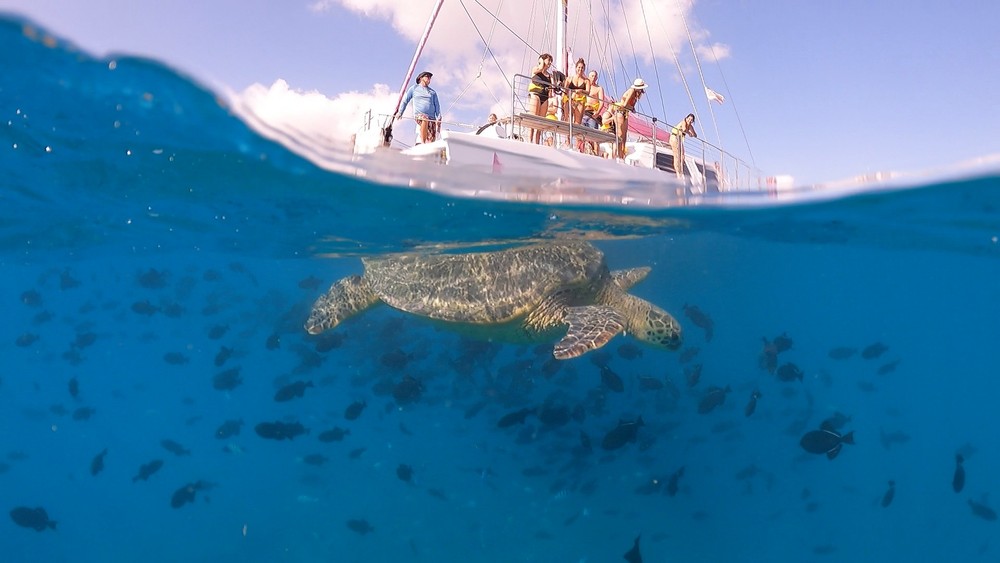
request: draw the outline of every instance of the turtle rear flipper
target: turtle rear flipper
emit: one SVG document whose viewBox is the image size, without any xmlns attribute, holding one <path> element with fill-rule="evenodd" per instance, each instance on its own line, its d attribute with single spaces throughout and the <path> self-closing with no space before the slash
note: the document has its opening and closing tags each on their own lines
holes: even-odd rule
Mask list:
<svg viewBox="0 0 1000 563">
<path fill-rule="evenodd" d="M 566 310 L 565 322 L 569 325 L 568 333 L 554 346 L 553 356 L 558 359 L 568 359 L 576 357 L 605 345 L 609 340 L 625 328 L 625 319 L 617 309 L 609 306 L 584 306 L 580 307 L 571 307 Z"/>
<path fill-rule="evenodd" d="M 366 281 L 360 276 L 350 276 L 334 283 L 327 292 L 315 302 L 309 317 L 305 324 L 306 331 L 310 334 L 319 334 L 336 326 L 347 318 L 356 314 L 379 302 L 379 298 L 371 289 Z"/>
</svg>

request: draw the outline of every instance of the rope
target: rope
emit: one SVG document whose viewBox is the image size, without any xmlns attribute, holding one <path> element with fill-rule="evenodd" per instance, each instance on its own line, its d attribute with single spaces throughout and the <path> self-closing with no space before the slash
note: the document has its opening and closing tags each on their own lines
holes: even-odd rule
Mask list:
<svg viewBox="0 0 1000 563">
<path fill-rule="evenodd" d="M 732 104 L 733 110 L 737 119 L 738 124 L 744 139 L 752 164 L 756 167 L 755 159 L 753 155 L 752 150 L 735 103 L 735 100 L 730 91 L 721 66 L 713 48 L 712 51 L 713 58 L 719 71 L 726 92 L 727 98 Z"/>
<path fill-rule="evenodd" d="M 695 45 L 692 37 L 690 31 L 687 20 L 682 11 L 681 17 L 692 51 L 692 55 L 694 59 L 703 88 L 703 92 L 707 92 L 707 86 Z M 711 102 L 709 100 L 708 107 L 709 111 L 720 147 L 724 151 L 723 143 L 720 135 L 716 118 Z"/>
</svg>

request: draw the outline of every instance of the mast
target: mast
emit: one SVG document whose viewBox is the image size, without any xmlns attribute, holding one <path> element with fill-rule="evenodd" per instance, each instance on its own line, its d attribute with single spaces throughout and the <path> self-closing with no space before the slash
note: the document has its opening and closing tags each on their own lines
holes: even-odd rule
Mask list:
<svg viewBox="0 0 1000 563">
<path fill-rule="evenodd" d="M 392 125 L 406 91 L 407 91 L 417 63 L 441 8 L 443 4 L 444 0 L 437 0 L 427 23 L 424 31 L 418 43 L 399 92 L 399 96 L 394 107 L 392 115 L 389 119 L 387 126 L 382 128 L 383 144 L 387 147 L 392 139 Z"/>
<path fill-rule="evenodd" d="M 568 24 L 568 0 L 556 0 L 557 19 L 556 26 L 556 69 L 569 76 L 566 37 L 566 31 Z"/>
</svg>

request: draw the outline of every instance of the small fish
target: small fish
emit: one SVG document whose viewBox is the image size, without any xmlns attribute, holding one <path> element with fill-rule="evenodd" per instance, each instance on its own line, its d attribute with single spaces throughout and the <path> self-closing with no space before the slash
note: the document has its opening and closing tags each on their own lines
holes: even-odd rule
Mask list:
<svg viewBox="0 0 1000 563">
<path fill-rule="evenodd" d="M 71 397 L 78 398 L 79 394 L 79 383 L 76 377 L 72 377 L 68 383 L 68 391 Z"/>
<path fill-rule="evenodd" d="M 280 421 L 266 422 L 260 423 L 255 426 L 255 432 L 261 437 L 267 439 L 280 440 L 292 440 L 296 437 L 309 432 L 304 426 L 297 422 L 293 423 L 288 423 Z"/>
<path fill-rule="evenodd" d="M 39 335 L 32 333 L 23 333 L 15 340 L 15 344 L 19 347 L 28 347 L 40 339 Z"/>
<path fill-rule="evenodd" d="M 700 382 L 701 374 L 702 376 L 703 364 L 699 363 L 685 368 L 684 373 L 685 380 L 688 388 L 693 388 Z"/>
<path fill-rule="evenodd" d="M 857 348 L 847 347 L 837 347 L 828 351 L 828 357 L 835 360 L 843 360 L 847 359 L 851 357 L 857 352 Z"/>
<path fill-rule="evenodd" d="M 151 268 L 145 272 L 137 274 L 136 279 L 137 283 L 142 287 L 148 289 L 160 289 L 166 287 L 170 273 L 165 270 L 161 271 Z"/>
<path fill-rule="evenodd" d="M 241 419 L 231 419 L 226 421 L 217 428 L 215 432 L 215 437 L 218 439 L 226 439 L 240 434 L 242 426 L 244 425 L 244 421 Z"/>
<path fill-rule="evenodd" d="M 887 434 L 884 429 L 880 429 L 880 441 L 884 448 L 888 450 L 894 444 L 902 444 L 908 442 L 911 438 L 909 435 L 901 431 L 892 432 Z"/>
<path fill-rule="evenodd" d="M 350 434 L 350 430 L 337 427 L 333 428 L 333 429 L 322 432 L 318 436 L 319 441 L 327 443 L 338 441 L 342 441 L 346 435 Z"/>
<path fill-rule="evenodd" d="M 213 388 L 219 390 L 232 390 L 241 385 L 243 381 L 240 375 L 240 367 L 233 367 L 217 374 L 213 377 Z"/>
<path fill-rule="evenodd" d="M 843 444 L 855 444 L 854 440 L 853 431 L 843 435 L 824 423 L 820 430 L 816 430 L 808 432 L 800 439 L 800 446 L 808 452 L 816 454 L 825 454 L 829 460 L 833 460 L 841 451 Z"/>
<path fill-rule="evenodd" d="M 86 332 L 82 333 L 78 333 L 71 346 L 72 348 L 81 349 L 88 347 L 94 344 L 97 339 L 97 335 L 92 332 Z"/>
<path fill-rule="evenodd" d="M 323 281 L 319 278 L 311 275 L 304 279 L 303 279 L 298 282 L 298 287 L 301 289 L 310 290 L 314 290 L 318 288 Z"/>
<path fill-rule="evenodd" d="M 392 394 L 397 403 L 406 404 L 417 401 L 420 397 L 424 390 L 424 387 L 420 381 L 409 375 L 405 375 L 401 381 L 392 387 Z"/>
<path fill-rule="evenodd" d="M 705 333 L 705 341 L 709 342 L 712 340 L 714 332 L 714 321 L 705 313 L 696 306 L 684 304 L 683 309 L 686 316 L 697 326 L 703 329 Z"/>
<path fill-rule="evenodd" d="M 679 354 L 678 361 L 682 364 L 688 363 L 691 361 L 699 354 L 700 350 L 698 347 L 687 347 Z"/>
<path fill-rule="evenodd" d="M 281 338 L 279 333 L 272 333 L 267 339 L 265 343 L 266 349 L 271 350 L 275 350 L 280 348 L 281 342 Z"/>
<path fill-rule="evenodd" d="M 631 343 L 627 343 L 620 345 L 617 349 L 617 354 L 622 358 L 628 360 L 633 360 L 642 357 L 644 351 L 638 346 Z"/>
<path fill-rule="evenodd" d="M 30 307 L 37 307 L 41 306 L 42 302 L 42 298 L 40 293 L 34 290 L 27 290 L 20 295 L 22 303 Z"/>
<path fill-rule="evenodd" d="M 781 353 L 791 349 L 793 346 L 793 340 L 785 334 L 787 333 L 783 333 L 773 339 L 772 343 L 775 349 L 776 353 Z"/>
<path fill-rule="evenodd" d="M 359 459 L 364 453 L 368 449 L 365 447 L 360 447 L 354 449 L 350 451 L 348 455 L 349 459 Z"/>
<path fill-rule="evenodd" d="M 285 402 L 290 401 L 296 398 L 300 398 L 304 396 L 304 393 L 307 388 L 315 387 L 312 381 L 307 381 L 299 380 L 284 386 L 277 390 L 274 396 L 274 400 L 277 402 Z"/>
<path fill-rule="evenodd" d="M 188 503 L 193 503 L 197 492 L 210 489 L 215 485 L 200 480 L 198 481 L 186 484 L 175 491 L 172 496 L 171 501 L 171 508 L 178 509 Z"/>
<path fill-rule="evenodd" d="M 603 385 L 612 391 L 620 393 L 624 391 L 624 383 L 621 377 L 619 376 L 608 367 L 606 366 L 601 368 L 601 380 Z"/>
<path fill-rule="evenodd" d="M 665 492 L 667 495 L 672 497 L 676 495 L 679 490 L 679 480 L 684 474 L 685 469 L 683 465 L 669 477 Z"/>
<path fill-rule="evenodd" d="M 70 272 L 69 269 L 65 269 L 60 275 L 60 289 L 63 290 L 73 289 L 80 286 L 80 281 L 73 277 Z"/>
<path fill-rule="evenodd" d="M 221 346 L 214 359 L 214 364 L 216 367 L 220 367 L 227 361 L 231 358 L 234 352 L 234 349 L 225 346 Z"/>
<path fill-rule="evenodd" d="M 709 387 L 698 405 L 698 414 L 706 414 L 725 403 L 726 394 L 731 392 L 731 388 L 728 384 L 725 388 L 714 386 Z"/>
<path fill-rule="evenodd" d="M 182 353 L 174 352 L 169 352 L 164 355 L 164 361 L 171 365 L 183 365 L 189 363 L 189 358 Z"/>
<path fill-rule="evenodd" d="M 506 428 L 515 425 L 524 424 L 527 416 L 536 414 L 537 408 L 534 407 L 529 408 L 524 408 L 505 414 L 497 423 L 497 427 L 502 428 Z"/>
<path fill-rule="evenodd" d="M 345 408 L 344 417 L 347 420 L 354 420 L 358 419 L 364 410 L 367 405 L 366 401 L 355 401 Z"/>
<path fill-rule="evenodd" d="M 625 560 L 629 563 L 642 563 L 642 557 L 640 551 L 640 542 L 641 534 L 635 538 L 632 548 L 627 551 L 623 556 Z"/>
<path fill-rule="evenodd" d="M 412 482 L 413 472 L 413 468 L 406 464 L 400 463 L 396 470 L 397 477 L 401 480 L 405 482 Z"/>
<path fill-rule="evenodd" d="M 861 352 L 862 359 L 876 359 L 889 349 L 888 346 L 880 342 L 876 342 L 864 348 Z"/>
<path fill-rule="evenodd" d="M 754 390 L 751 394 L 749 401 L 745 408 L 745 416 L 750 417 L 755 411 L 757 404 L 758 399 L 762 397 L 762 394 L 758 390 Z"/>
<path fill-rule="evenodd" d="M 901 360 L 896 360 L 882 365 L 877 370 L 877 375 L 886 375 L 895 371 L 897 367 Z"/>
<path fill-rule="evenodd" d="M 209 328 L 208 334 L 208 338 L 212 340 L 217 340 L 223 337 L 227 333 L 229 329 L 229 325 L 214 325 Z"/>
<path fill-rule="evenodd" d="M 888 507 L 892 502 L 894 498 L 895 492 L 895 484 L 893 480 L 889 480 L 888 483 L 888 489 L 884 494 L 881 501 L 881 507 Z"/>
<path fill-rule="evenodd" d="M 778 362 L 778 353 L 777 346 L 766 338 L 762 338 L 763 344 L 762 351 L 759 357 L 758 362 L 759 367 L 773 374 L 777 368 Z"/>
<path fill-rule="evenodd" d="M 40 532 L 49 529 L 56 530 L 57 522 L 50 520 L 45 509 L 40 507 L 30 508 L 21 506 L 17 507 L 10 511 L 10 515 L 13 521 L 19 526 L 33 529 Z"/>
<path fill-rule="evenodd" d="M 108 448 L 106 448 L 103 450 L 93 458 L 91 463 L 90 468 L 91 475 L 95 476 L 99 474 L 104 468 L 104 458 L 108 452 Z"/>
<path fill-rule="evenodd" d="M 627 422 L 619 420 L 618 425 L 606 434 L 602 441 L 602 448 L 606 450 L 613 450 L 618 449 L 630 442 L 636 442 L 638 430 L 641 426 L 644 426 L 644 421 L 640 415 L 636 420 Z"/>
<path fill-rule="evenodd" d="M 164 463 L 162 460 L 156 459 L 141 465 L 136 475 L 132 478 L 132 482 L 134 483 L 139 480 L 146 481 L 151 476 L 161 469 Z"/>
<path fill-rule="evenodd" d="M 320 454 L 316 453 L 307 455 L 302 458 L 303 462 L 309 465 L 317 466 L 321 466 L 328 461 L 328 458 Z"/>
<path fill-rule="evenodd" d="M 169 439 L 163 439 L 160 443 L 163 448 L 177 456 L 191 455 L 191 451 L 187 449 L 183 446 L 177 442 Z"/>
<path fill-rule="evenodd" d="M 968 503 L 972 511 L 973 515 L 988 521 L 996 521 L 998 517 L 997 512 L 984 503 L 979 503 L 969 499 Z"/>
<path fill-rule="evenodd" d="M 785 363 L 777 369 L 776 375 L 779 380 L 785 382 L 791 382 L 797 380 L 802 381 L 804 378 L 804 374 L 800 368 L 793 363 Z"/>
<path fill-rule="evenodd" d="M 351 519 L 346 522 L 347 527 L 351 530 L 361 535 L 366 535 L 374 531 L 374 529 L 368 521 L 363 519 Z"/>
<path fill-rule="evenodd" d="M 81 421 L 90 419 L 92 415 L 96 413 L 96 409 L 89 407 L 79 407 L 73 412 L 72 416 L 73 420 Z"/>
<path fill-rule="evenodd" d="M 964 457 L 960 454 L 956 454 L 955 458 L 956 460 L 956 465 L 953 477 L 953 489 L 956 493 L 960 493 L 964 487 L 965 481 Z"/>
<path fill-rule="evenodd" d="M 137 314 L 145 316 L 151 316 L 158 312 L 159 308 L 153 305 L 147 300 L 134 302 L 131 306 L 131 310 Z"/>
</svg>

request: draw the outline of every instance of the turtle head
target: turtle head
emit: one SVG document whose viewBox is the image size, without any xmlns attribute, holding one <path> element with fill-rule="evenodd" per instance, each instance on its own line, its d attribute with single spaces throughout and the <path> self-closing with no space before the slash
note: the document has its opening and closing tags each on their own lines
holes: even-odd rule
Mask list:
<svg viewBox="0 0 1000 563">
<path fill-rule="evenodd" d="M 635 337 L 649 344 L 673 350 L 679 348 L 682 342 L 682 332 L 680 323 L 668 312 L 650 303 L 649 308 L 642 317 L 638 318 L 638 326 L 634 326 L 630 332 Z"/>
</svg>

